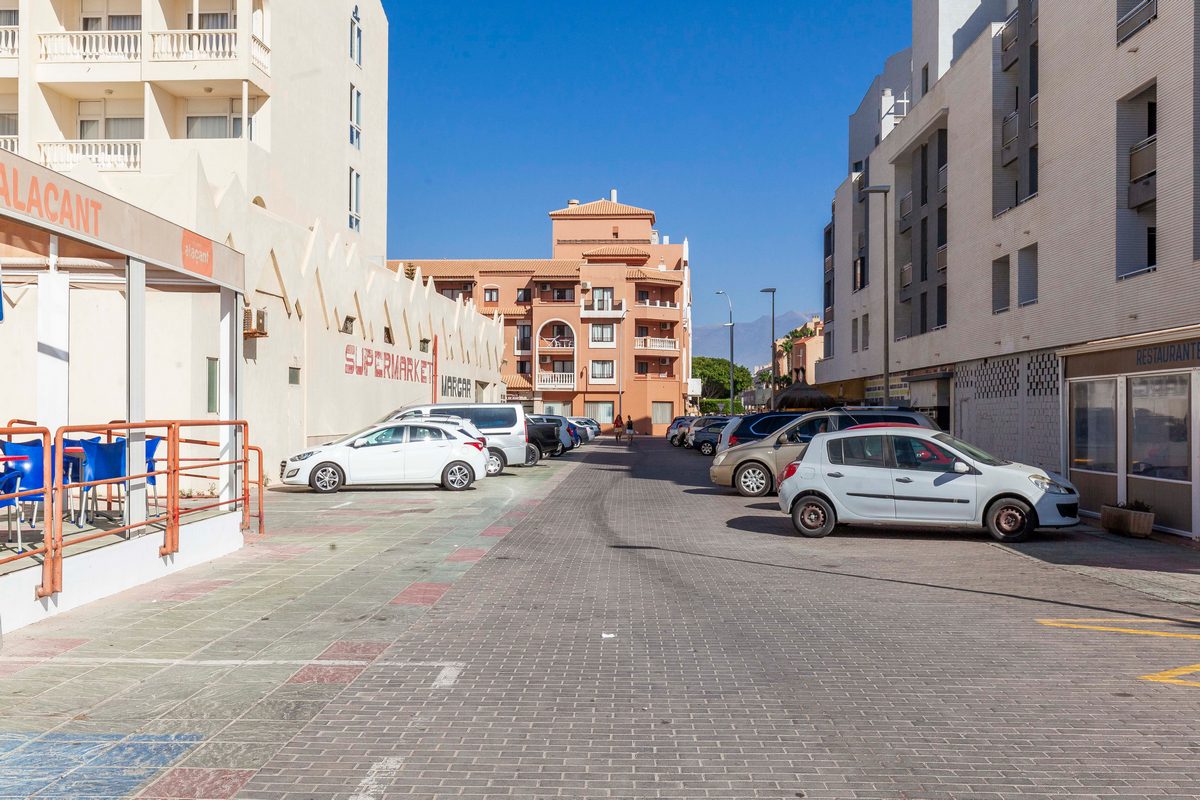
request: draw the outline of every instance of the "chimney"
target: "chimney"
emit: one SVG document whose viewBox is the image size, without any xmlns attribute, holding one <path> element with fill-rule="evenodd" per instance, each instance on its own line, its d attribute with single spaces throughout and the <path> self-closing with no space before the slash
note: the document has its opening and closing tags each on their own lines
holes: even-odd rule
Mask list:
<svg viewBox="0 0 1200 800">
<path fill-rule="evenodd" d="M 614 203 L 618 203 L 618 196 L 616 187 L 610 190 L 610 201 Z"/>
<path fill-rule="evenodd" d="M 580 205 L 580 201 L 577 199 L 568 199 L 568 207 L 574 207 Z"/>
</svg>

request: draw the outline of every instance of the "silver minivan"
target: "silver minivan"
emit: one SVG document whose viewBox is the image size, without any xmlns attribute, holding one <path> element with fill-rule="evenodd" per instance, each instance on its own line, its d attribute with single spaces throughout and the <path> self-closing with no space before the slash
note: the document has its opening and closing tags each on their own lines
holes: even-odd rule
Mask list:
<svg viewBox="0 0 1200 800">
<path fill-rule="evenodd" d="M 487 440 L 488 457 L 487 462 L 487 476 L 499 475 L 507 465 L 525 465 L 527 458 L 527 442 L 525 412 L 520 403 L 441 403 L 407 406 L 389 414 L 380 422 L 418 417 L 440 416 L 449 415 L 468 420 L 483 433 Z"/>
</svg>

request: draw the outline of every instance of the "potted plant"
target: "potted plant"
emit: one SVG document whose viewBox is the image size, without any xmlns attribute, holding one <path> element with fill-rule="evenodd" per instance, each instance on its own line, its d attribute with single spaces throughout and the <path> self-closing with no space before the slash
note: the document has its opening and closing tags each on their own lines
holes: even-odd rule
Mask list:
<svg viewBox="0 0 1200 800">
<path fill-rule="evenodd" d="M 1151 506 L 1141 501 L 1135 500 L 1114 505 L 1103 505 L 1101 511 L 1101 526 L 1107 531 L 1137 538 L 1147 538 L 1151 533 L 1154 522 L 1154 514 Z"/>
</svg>

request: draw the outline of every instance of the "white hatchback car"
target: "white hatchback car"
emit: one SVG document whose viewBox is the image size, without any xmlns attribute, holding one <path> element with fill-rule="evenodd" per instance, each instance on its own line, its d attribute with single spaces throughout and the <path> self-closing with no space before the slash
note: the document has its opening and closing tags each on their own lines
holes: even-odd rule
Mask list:
<svg viewBox="0 0 1200 800">
<path fill-rule="evenodd" d="M 458 424 L 423 420 L 408 420 L 377 424 L 332 443 L 308 449 L 290 457 L 281 464 L 281 480 L 286 485 L 307 485 L 319 493 L 330 493 L 351 485 L 437 484 L 451 491 L 468 489 L 475 481 L 485 477 L 487 470 L 487 450 L 483 443 L 463 432 Z"/>
<path fill-rule="evenodd" d="M 1077 526 L 1079 496 L 1074 486 L 1062 477 L 1036 467 L 1005 461 L 944 433 L 913 426 L 875 424 L 815 436 L 799 459 L 790 463 L 780 476 L 779 503 L 782 512 L 790 514 L 797 533 L 810 538 L 825 537 L 839 524 L 954 528 L 985 527 L 996 541 L 1021 542 L 1036 529 Z"/>
</svg>

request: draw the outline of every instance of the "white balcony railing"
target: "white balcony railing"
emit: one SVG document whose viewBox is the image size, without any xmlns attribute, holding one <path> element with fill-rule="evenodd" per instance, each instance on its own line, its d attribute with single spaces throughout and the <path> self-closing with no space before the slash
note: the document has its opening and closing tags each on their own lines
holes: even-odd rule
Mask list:
<svg viewBox="0 0 1200 800">
<path fill-rule="evenodd" d="M 43 34 L 38 35 L 40 59 L 46 62 L 132 62 L 141 60 L 141 43 L 142 35 L 140 31 L 96 31 L 86 32 L 74 31 Z"/>
<path fill-rule="evenodd" d="M 255 34 L 251 39 L 251 47 L 250 52 L 252 63 L 264 72 L 269 74 L 271 65 L 271 51 L 269 46 L 260 38 Z"/>
<path fill-rule="evenodd" d="M 139 171 L 141 167 L 141 154 L 142 142 L 138 140 L 78 140 L 72 141 L 43 142 L 38 144 L 42 162 L 46 166 L 57 171 L 69 170 L 85 159 L 90 160 L 95 163 L 98 169 L 105 171 Z"/>
<path fill-rule="evenodd" d="M 537 375 L 537 388 L 570 389 L 574 389 L 575 385 L 575 376 L 574 372 L 539 372 Z"/>
<path fill-rule="evenodd" d="M 635 337 L 635 348 L 640 349 L 646 349 L 678 351 L 678 340 L 671 338 L 641 337 Z"/>
<path fill-rule="evenodd" d="M 539 349 L 560 350 L 572 350 L 576 347 L 574 338 L 564 337 L 541 337 L 539 343 Z"/>
<path fill-rule="evenodd" d="M 8 152 L 17 153 L 19 141 L 17 136 L 0 136 L 0 149 Z"/>
<path fill-rule="evenodd" d="M 235 60 L 238 56 L 238 38 L 236 30 L 176 30 L 151 33 L 151 59 L 157 61 L 212 61 Z"/>
<path fill-rule="evenodd" d="M 19 28 L 15 26 L 4 26 L 0 28 L 0 58 L 14 58 L 18 56 L 19 52 Z"/>
<path fill-rule="evenodd" d="M 643 307 L 667 308 L 674 309 L 679 309 L 679 304 L 673 301 L 661 300 L 638 300 L 636 305 Z"/>
</svg>

